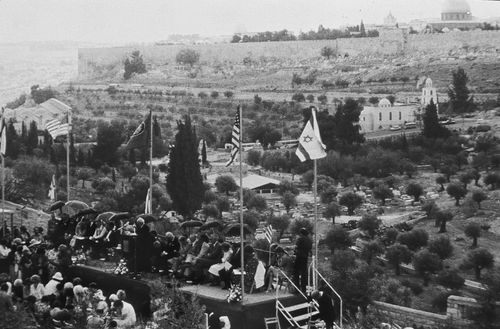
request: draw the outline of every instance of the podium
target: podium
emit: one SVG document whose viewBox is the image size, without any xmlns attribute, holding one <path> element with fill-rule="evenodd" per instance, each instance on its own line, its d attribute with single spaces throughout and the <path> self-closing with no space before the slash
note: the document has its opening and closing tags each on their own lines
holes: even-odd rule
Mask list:
<svg viewBox="0 0 500 329">
<path fill-rule="evenodd" d="M 137 234 L 130 234 L 128 235 L 122 235 L 122 244 L 121 242 L 123 256 L 126 260 L 128 269 L 132 272 L 137 272 L 137 264 L 136 257 L 137 259 L 136 250 L 136 244 Z"/>
</svg>

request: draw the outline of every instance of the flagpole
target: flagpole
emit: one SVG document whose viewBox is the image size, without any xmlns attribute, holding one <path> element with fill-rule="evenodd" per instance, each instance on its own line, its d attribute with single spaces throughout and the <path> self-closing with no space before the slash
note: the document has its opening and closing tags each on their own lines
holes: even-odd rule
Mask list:
<svg viewBox="0 0 500 329">
<path fill-rule="evenodd" d="M 313 186 L 314 214 L 314 244 L 315 248 L 313 257 L 312 261 L 313 273 L 313 285 L 314 289 L 317 289 L 317 276 L 316 269 L 318 257 L 318 251 L 317 234 L 318 236 L 317 223 L 318 220 L 317 215 L 317 160 L 315 159 L 313 160 L 314 166 L 313 172 L 314 180 Z"/>
<path fill-rule="evenodd" d="M 69 203 L 70 199 L 70 139 L 71 121 L 70 108 L 68 108 L 67 115 L 68 122 L 67 139 L 67 158 L 66 156 L 67 164 L 67 178 L 67 200 Z"/>
<path fill-rule="evenodd" d="M 243 211 L 243 195 L 242 172 L 242 146 L 243 126 L 242 107 L 240 104 L 238 107 L 240 122 L 239 147 L 239 163 L 240 197 L 240 249 L 241 271 L 241 290 L 242 302 L 244 297 L 244 234 Z"/>
<path fill-rule="evenodd" d="M 149 176 L 150 184 L 148 194 L 149 192 L 149 210 L 151 214 L 153 212 L 152 203 L 152 195 L 153 175 L 153 167 L 152 163 L 153 155 L 153 124 L 152 111 L 150 108 L 150 115 L 149 113 L 150 121 L 150 165 Z"/>
<path fill-rule="evenodd" d="M 5 238 L 5 215 L 4 217 L 5 209 L 5 167 L 4 165 L 5 159 L 4 155 L 0 152 L 1 159 L 2 163 L 1 168 L 1 182 L 2 186 L 1 190 L 2 196 L 2 223 L 3 235 Z"/>
</svg>

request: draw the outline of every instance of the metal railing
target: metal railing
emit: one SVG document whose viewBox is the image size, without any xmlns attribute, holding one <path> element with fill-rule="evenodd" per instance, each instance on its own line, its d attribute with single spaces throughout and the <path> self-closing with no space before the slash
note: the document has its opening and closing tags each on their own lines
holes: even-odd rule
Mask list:
<svg viewBox="0 0 500 329">
<path fill-rule="evenodd" d="M 343 301 L 341 297 L 336 291 L 333 287 L 326 279 L 317 269 L 313 267 L 313 270 L 314 274 L 318 275 L 318 277 L 322 279 L 324 282 L 330 289 L 339 299 L 340 303 L 339 326 L 341 329 L 343 326 Z"/>
<path fill-rule="evenodd" d="M 276 315 L 278 318 L 278 310 L 284 316 L 289 323 L 298 326 L 298 323 L 294 319 L 292 315 L 288 312 L 286 308 L 279 300 L 279 288 L 277 285 L 276 290 Z M 308 302 L 310 302 L 308 298 L 294 283 L 281 269 L 278 269 L 278 280 L 277 284 L 279 284 L 279 275 L 282 275 L 292 286 L 295 290 L 299 292 L 302 297 Z M 307 313 L 311 313 L 310 309 L 313 308 L 318 312 L 318 305 L 317 301 L 313 301 L 308 308 Z"/>
</svg>

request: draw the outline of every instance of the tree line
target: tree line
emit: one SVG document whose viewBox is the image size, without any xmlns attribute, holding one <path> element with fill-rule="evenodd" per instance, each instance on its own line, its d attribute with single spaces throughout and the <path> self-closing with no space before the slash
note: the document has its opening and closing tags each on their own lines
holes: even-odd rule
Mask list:
<svg viewBox="0 0 500 329">
<path fill-rule="evenodd" d="M 378 37 L 380 33 L 376 30 L 370 30 L 366 31 L 362 21 L 360 25 L 350 26 L 345 29 L 332 29 L 326 28 L 321 25 L 318 27 L 317 31 L 312 30 L 308 32 L 301 32 L 297 37 L 291 32 L 285 29 L 278 31 L 270 31 L 260 32 L 252 35 L 242 34 L 244 35 L 237 34 L 233 35 L 231 43 L 265 42 L 276 41 L 286 41 L 309 40 L 333 40 L 341 38 L 370 37 Z"/>
</svg>

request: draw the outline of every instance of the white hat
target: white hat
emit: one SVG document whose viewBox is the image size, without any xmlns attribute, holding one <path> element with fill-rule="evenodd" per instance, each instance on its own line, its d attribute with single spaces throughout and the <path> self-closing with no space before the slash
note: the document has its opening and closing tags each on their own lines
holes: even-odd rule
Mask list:
<svg viewBox="0 0 500 329">
<path fill-rule="evenodd" d="M 60 272 L 56 272 L 52 277 L 52 279 L 59 281 L 63 281 L 63 277 L 61 273 Z"/>
<path fill-rule="evenodd" d="M 109 296 L 109 300 L 113 302 L 116 301 L 120 300 L 119 299 L 117 295 L 116 294 L 112 294 Z"/>
</svg>

